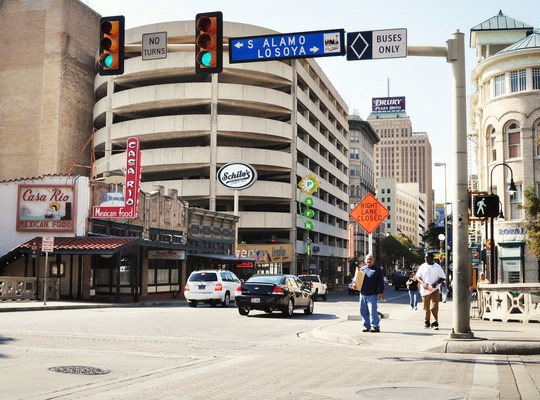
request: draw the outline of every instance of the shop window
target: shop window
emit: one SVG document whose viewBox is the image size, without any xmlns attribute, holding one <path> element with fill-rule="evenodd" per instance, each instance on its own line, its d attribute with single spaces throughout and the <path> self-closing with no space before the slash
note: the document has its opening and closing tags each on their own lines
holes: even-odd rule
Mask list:
<svg viewBox="0 0 540 400">
<path fill-rule="evenodd" d="M 516 122 L 509 124 L 506 130 L 506 134 L 508 146 L 508 158 L 515 158 L 521 156 L 521 152 L 520 125 Z"/>
</svg>

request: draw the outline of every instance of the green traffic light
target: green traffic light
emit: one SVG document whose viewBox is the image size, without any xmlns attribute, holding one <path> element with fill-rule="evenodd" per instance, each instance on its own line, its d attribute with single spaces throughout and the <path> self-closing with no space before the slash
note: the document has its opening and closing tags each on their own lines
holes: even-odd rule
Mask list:
<svg viewBox="0 0 540 400">
<path fill-rule="evenodd" d="M 104 66 L 108 68 L 112 68 L 113 64 L 113 56 L 110 54 L 106 56 L 103 61 Z"/>
<path fill-rule="evenodd" d="M 212 54 L 209 52 L 203 52 L 200 58 L 201 64 L 207 67 L 210 67 L 212 64 Z"/>
</svg>

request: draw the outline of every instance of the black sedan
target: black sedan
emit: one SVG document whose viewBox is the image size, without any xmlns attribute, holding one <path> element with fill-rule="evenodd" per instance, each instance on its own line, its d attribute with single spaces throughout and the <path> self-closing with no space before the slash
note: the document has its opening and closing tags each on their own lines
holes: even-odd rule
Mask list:
<svg viewBox="0 0 540 400">
<path fill-rule="evenodd" d="M 269 313 L 276 311 L 281 311 L 285 317 L 291 317 L 295 309 L 303 309 L 305 314 L 309 315 L 313 313 L 314 305 L 313 295 L 309 284 L 302 282 L 297 276 L 293 275 L 274 274 L 272 275 L 253 275 L 241 285 L 241 295 L 237 295 L 235 299 L 240 314 L 247 316 L 251 310 L 259 310 Z"/>
</svg>

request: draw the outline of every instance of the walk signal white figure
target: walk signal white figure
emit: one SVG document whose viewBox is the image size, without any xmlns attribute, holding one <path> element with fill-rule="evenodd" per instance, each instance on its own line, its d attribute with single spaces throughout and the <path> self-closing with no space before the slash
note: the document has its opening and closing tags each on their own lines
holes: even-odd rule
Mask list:
<svg viewBox="0 0 540 400">
<path fill-rule="evenodd" d="M 483 197 L 481 200 L 477 202 L 477 210 L 476 215 L 485 215 L 485 212 L 484 207 L 486 207 L 485 199 Z"/>
</svg>

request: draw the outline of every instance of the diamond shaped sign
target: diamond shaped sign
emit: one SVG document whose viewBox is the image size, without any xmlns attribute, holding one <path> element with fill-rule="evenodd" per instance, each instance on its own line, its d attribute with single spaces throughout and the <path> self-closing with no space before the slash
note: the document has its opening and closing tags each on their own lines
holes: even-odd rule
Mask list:
<svg viewBox="0 0 540 400">
<path fill-rule="evenodd" d="M 356 207 L 352 210 L 350 214 L 357 223 L 369 234 L 370 234 L 387 218 L 390 213 L 371 193 L 368 193 Z"/>
</svg>

